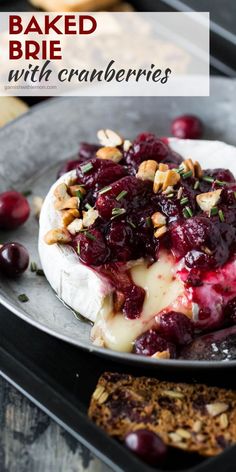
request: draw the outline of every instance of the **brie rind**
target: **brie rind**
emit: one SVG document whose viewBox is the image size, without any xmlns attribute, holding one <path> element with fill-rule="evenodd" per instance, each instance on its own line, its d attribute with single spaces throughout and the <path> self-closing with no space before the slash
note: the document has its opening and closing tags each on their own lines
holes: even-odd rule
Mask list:
<svg viewBox="0 0 236 472">
<path fill-rule="evenodd" d="M 170 260 L 165 266 L 169 268 L 166 274 L 166 278 L 159 287 L 156 278 L 156 291 L 147 286 L 145 281 L 151 279 L 147 275 L 147 268 L 144 261 L 130 270 L 135 282 L 146 288 L 147 294 L 144 304 L 142 316 L 139 320 L 127 320 L 121 315 L 112 316 L 111 296 L 112 288 L 109 283 L 92 269 L 81 264 L 74 250 L 67 245 L 58 245 L 48 246 L 44 241 L 44 236 L 49 230 L 60 226 L 60 216 L 54 207 L 54 191 L 57 185 L 63 182 L 68 183 L 75 175 L 75 171 L 71 171 L 60 178 L 51 188 L 44 202 L 40 217 L 39 252 L 43 269 L 50 284 L 61 299 L 74 310 L 95 323 L 93 330 L 93 338 L 102 339 L 107 347 L 117 350 L 128 351 L 132 350 L 132 343 L 137 336 L 148 329 L 150 321 L 154 315 L 174 302 L 184 292 L 180 282 L 170 282 L 174 267 Z M 185 159 L 190 158 L 199 162 L 204 169 L 221 167 L 228 168 L 236 175 L 236 148 L 218 141 L 210 141 L 180 140 L 170 137 L 169 142 L 170 147 Z M 158 264 L 163 264 L 163 260 L 155 263 L 152 270 L 154 274 L 160 271 Z M 166 293 L 170 293 L 168 297 L 162 298 Z M 151 299 L 156 292 L 156 299 Z M 147 312 L 151 306 L 151 313 Z M 165 301 L 164 306 L 160 299 Z"/>
</svg>

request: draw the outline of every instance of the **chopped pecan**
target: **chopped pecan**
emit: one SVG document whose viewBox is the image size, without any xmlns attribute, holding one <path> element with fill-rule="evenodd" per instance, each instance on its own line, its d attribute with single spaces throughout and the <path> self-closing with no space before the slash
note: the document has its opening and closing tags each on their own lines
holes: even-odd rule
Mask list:
<svg viewBox="0 0 236 472">
<path fill-rule="evenodd" d="M 76 218 L 77 218 L 81 215 L 80 214 L 79 210 L 75 209 L 70 209 L 68 210 L 63 210 L 62 213 L 62 225 L 66 227 Z"/>
<path fill-rule="evenodd" d="M 78 218 L 76 218 L 69 224 L 67 228 L 70 233 L 74 235 L 80 232 L 83 228 L 83 220 Z"/>
<path fill-rule="evenodd" d="M 162 227 L 156 229 L 155 233 L 154 231 L 154 236 L 157 238 L 159 238 L 163 236 L 167 231 L 167 227 L 166 226 L 162 226 Z"/>
<path fill-rule="evenodd" d="M 89 227 L 94 224 L 99 215 L 98 211 L 93 208 L 92 208 L 87 211 L 83 211 L 83 226 L 85 227 Z"/>
</svg>

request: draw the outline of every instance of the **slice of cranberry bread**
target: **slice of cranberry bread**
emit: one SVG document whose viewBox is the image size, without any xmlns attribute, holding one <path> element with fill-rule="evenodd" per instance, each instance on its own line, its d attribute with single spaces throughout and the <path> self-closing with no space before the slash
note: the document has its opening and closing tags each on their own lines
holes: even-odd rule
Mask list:
<svg viewBox="0 0 236 472">
<path fill-rule="evenodd" d="M 206 456 L 210 456 L 218 454 L 228 446 L 236 442 L 236 391 L 196 384 L 172 383 L 144 377 L 136 378 L 129 375 L 113 373 L 104 373 L 100 378 L 92 397 L 88 413 L 90 418 L 110 435 L 122 441 L 128 432 L 141 428 L 145 428 L 158 434 L 163 440 L 168 445 L 190 451 L 194 451 Z"/>
</svg>

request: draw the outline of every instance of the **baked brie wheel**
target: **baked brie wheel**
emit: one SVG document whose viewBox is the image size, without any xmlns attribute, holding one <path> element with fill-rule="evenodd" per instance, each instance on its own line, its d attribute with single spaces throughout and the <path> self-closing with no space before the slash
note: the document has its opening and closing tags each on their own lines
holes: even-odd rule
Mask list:
<svg viewBox="0 0 236 472">
<path fill-rule="evenodd" d="M 211 141 L 180 140 L 175 138 L 161 139 L 150 133 L 142 133 L 132 142 L 125 140 L 118 134 L 110 130 L 99 130 L 98 135 L 100 145 L 82 144 L 78 160 L 70 161 L 63 167 L 60 177 L 50 190 L 44 201 L 40 217 L 39 252 L 43 269 L 50 284 L 62 301 L 93 323 L 91 338 L 94 343 L 117 351 L 130 352 L 162 358 L 177 357 L 182 346 L 192 341 L 193 337 L 206 330 L 216 329 L 232 322 L 230 308 L 236 300 L 236 261 L 235 257 L 236 229 L 236 182 L 233 175 L 236 171 L 236 148 L 221 142 Z"/>
</svg>

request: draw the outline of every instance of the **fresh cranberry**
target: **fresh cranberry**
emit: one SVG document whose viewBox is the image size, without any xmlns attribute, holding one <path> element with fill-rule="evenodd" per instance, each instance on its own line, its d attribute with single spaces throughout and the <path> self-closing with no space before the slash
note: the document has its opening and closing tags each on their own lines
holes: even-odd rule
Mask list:
<svg viewBox="0 0 236 472">
<path fill-rule="evenodd" d="M 144 301 L 145 297 L 146 294 L 144 289 L 135 285 L 131 285 L 125 291 L 125 301 L 123 307 L 123 311 L 127 318 L 130 319 L 134 319 L 139 317 L 142 311 Z"/>
<path fill-rule="evenodd" d="M 236 184 L 230 184 L 228 185 L 222 189 L 221 196 L 221 202 L 228 207 L 231 206 L 233 206 L 235 210 L 236 206 Z"/>
<path fill-rule="evenodd" d="M 136 339 L 134 346 L 134 353 L 139 354 L 137 355 L 151 356 L 157 352 L 161 352 L 169 350 L 171 357 L 175 357 L 176 351 L 174 345 L 159 335 L 157 331 L 151 329 Z"/>
<path fill-rule="evenodd" d="M 185 282 L 188 285 L 194 287 L 198 287 L 203 285 L 203 283 L 201 279 L 201 271 L 197 269 L 191 269 L 189 272 Z"/>
<path fill-rule="evenodd" d="M 187 139 L 198 139 L 202 137 L 203 131 L 203 126 L 201 121 L 196 116 L 188 115 L 184 115 L 178 117 L 173 120 L 171 128 L 172 133 L 176 138 Z"/>
<path fill-rule="evenodd" d="M 140 459 L 149 464 L 155 466 L 162 464 L 166 457 L 167 453 L 167 448 L 160 437 L 151 431 L 144 429 L 141 429 L 128 433 L 125 438 L 125 444 L 127 448 L 137 455 Z"/>
<path fill-rule="evenodd" d="M 169 222 L 175 221 L 177 219 L 182 218 L 182 212 L 183 210 L 178 199 L 177 201 L 177 198 L 167 198 L 165 194 L 160 193 L 157 194 L 152 196 L 152 201 L 158 210 L 169 218 Z"/>
<path fill-rule="evenodd" d="M 124 221 L 120 222 L 121 221 L 114 220 L 111 224 L 106 237 L 107 243 L 112 252 L 113 256 L 113 260 L 122 261 L 127 261 L 132 258 L 133 246 L 133 231 L 130 225 Z"/>
<path fill-rule="evenodd" d="M 191 322 L 187 316 L 179 312 L 171 311 L 163 314 L 158 317 L 158 332 L 167 340 L 173 343 L 178 345 L 182 345 L 187 344 L 191 342 L 193 338 L 193 327 Z"/>
<path fill-rule="evenodd" d="M 96 153 L 100 147 L 99 145 L 86 143 L 87 142 L 81 142 L 80 145 L 79 152 L 79 156 L 80 160 L 88 160 L 93 158 L 96 157 Z"/>
<path fill-rule="evenodd" d="M 97 266 L 106 262 L 109 257 L 109 250 L 106 245 L 105 241 L 101 232 L 97 229 L 92 229 L 86 232 L 82 232 L 77 235 L 73 241 L 72 244 L 77 253 L 78 253 L 81 260 L 83 262 L 89 266 Z"/>
<path fill-rule="evenodd" d="M 226 304 L 226 305 L 224 309 L 224 314 L 225 320 L 231 323 L 232 324 L 236 324 L 236 297 L 232 299 Z"/>
<path fill-rule="evenodd" d="M 29 204 L 26 198 L 20 193 L 16 191 L 6 191 L 0 195 L 0 229 L 7 230 L 11 230 L 15 229 L 24 223 L 25 223 L 28 218 L 30 213 L 30 209 Z"/>
<path fill-rule="evenodd" d="M 20 243 L 13 242 L 11 243 L 7 243 L 2 246 L 0 250 L 0 271 L 5 275 L 13 278 L 18 276 L 25 272 L 29 264 L 29 255 L 27 249 Z"/>
<path fill-rule="evenodd" d="M 120 179 L 126 175 L 126 171 L 124 167 L 109 160 L 103 160 L 96 158 L 87 161 L 80 164 L 77 168 L 77 175 L 79 183 L 85 185 L 87 189 L 91 189 L 95 190 L 97 189 L 101 189 Z"/>
</svg>

